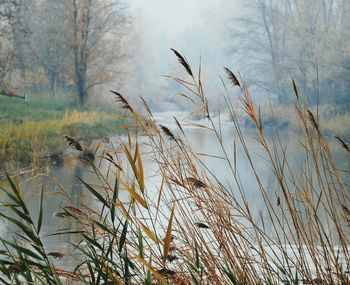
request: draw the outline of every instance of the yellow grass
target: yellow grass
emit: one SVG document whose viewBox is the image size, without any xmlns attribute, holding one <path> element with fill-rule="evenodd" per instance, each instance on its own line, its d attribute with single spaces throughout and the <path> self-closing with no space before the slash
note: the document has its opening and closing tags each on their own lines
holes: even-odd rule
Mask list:
<svg viewBox="0 0 350 285">
<path fill-rule="evenodd" d="M 118 115 L 102 113 L 97 111 L 72 111 L 70 112 L 66 112 L 61 119 L 49 119 L 42 121 L 26 121 L 20 124 L 19 123 L 9 122 L 4 124 L 0 133 L 0 157 L 11 155 L 8 151 L 9 148 L 17 149 L 20 151 L 25 148 L 29 148 L 28 152 L 32 151 L 29 155 L 34 163 L 38 162 L 40 158 L 37 154 L 43 154 L 48 150 L 44 147 L 51 143 L 52 145 L 53 136 L 57 136 L 62 135 L 62 143 L 63 139 L 65 128 L 72 125 L 83 124 L 94 124 L 105 121 L 118 119 Z"/>
</svg>

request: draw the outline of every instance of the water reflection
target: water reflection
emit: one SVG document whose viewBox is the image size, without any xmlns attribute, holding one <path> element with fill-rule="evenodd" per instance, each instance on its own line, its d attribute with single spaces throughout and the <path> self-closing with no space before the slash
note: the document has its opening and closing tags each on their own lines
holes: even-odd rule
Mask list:
<svg viewBox="0 0 350 285">
<path fill-rule="evenodd" d="M 20 186 L 35 222 L 38 218 L 40 203 L 40 191 L 43 186 L 45 192 L 44 211 L 44 218 L 42 230 L 43 241 L 47 252 L 58 252 L 68 255 L 57 261 L 58 266 L 66 268 L 78 263 L 79 257 L 74 250 L 74 245 L 78 244 L 82 238 L 77 234 L 49 236 L 53 233 L 68 229 L 70 231 L 79 230 L 79 226 L 75 219 L 69 218 L 61 219 L 58 214 L 63 207 L 68 205 L 67 196 L 71 198 L 71 204 L 80 205 L 94 206 L 95 201 L 77 178 L 77 176 L 88 182 L 98 184 L 97 178 L 89 166 L 81 163 L 67 164 L 63 167 L 54 167 L 50 169 L 50 175 L 44 175 L 28 179 L 22 179 Z M 256 225 L 261 225 L 263 218 L 268 216 L 260 189 L 249 161 L 242 147 L 232 125 L 227 125 L 222 130 L 223 144 L 226 150 L 226 154 L 232 162 L 235 155 L 238 182 L 243 185 L 245 198 L 249 202 Z M 237 201 L 242 202 L 242 198 L 228 162 L 220 157 L 224 157 L 224 152 L 220 147 L 215 134 L 206 129 L 196 128 L 185 128 L 185 132 L 192 145 L 194 150 L 203 160 L 209 171 L 217 179 L 236 196 Z M 266 191 L 267 198 L 277 206 L 279 202 L 278 184 L 267 156 L 257 139 L 255 133 L 251 131 L 246 131 L 245 135 L 247 147 L 253 161 L 255 169 Z M 276 152 L 282 159 L 284 150 L 288 158 L 288 165 L 285 169 L 295 170 L 298 174 L 298 169 L 303 165 L 305 156 L 300 144 L 298 143 L 299 137 L 293 133 L 284 132 L 280 138 L 283 148 Z M 155 193 L 161 182 L 160 177 L 154 175 L 159 169 L 154 162 L 145 158 L 143 162 L 147 181 L 147 190 Z M 3 238 L 11 240 L 18 229 L 12 224 L 6 224 L 0 223 L 0 234 Z M 129 195 L 121 190 L 121 198 L 127 200 Z M 340 161 L 343 156 L 335 151 L 335 158 Z M 102 173 L 106 172 L 102 164 Z M 265 224 L 266 230 L 271 225 Z M 142 148 L 147 148 L 145 143 Z M 269 140 L 272 144 L 272 136 Z M 66 192 L 65 196 L 62 188 Z M 1 195 L 1 200 L 5 197 Z"/>
<path fill-rule="evenodd" d="M 77 177 L 84 179 L 91 175 L 86 166 L 79 163 L 76 165 L 66 165 L 63 167 L 51 167 L 50 174 L 40 175 L 33 178 L 29 177 L 22 179 L 19 185 L 32 217 L 35 223 L 39 216 L 41 188 L 44 190 L 43 217 L 43 222 L 41 230 L 41 235 L 44 246 L 47 252 L 58 252 L 64 254 L 64 258 L 55 260 L 56 264 L 66 268 L 77 264 L 79 256 L 75 251 L 75 246 L 80 242 L 81 238 L 78 234 L 56 234 L 67 230 L 72 231 L 79 231 L 80 227 L 76 220 L 72 218 L 61 218 L 62 208 L 71 202 L 76 205 L 92 205 L 91 197 L 88 192 L 83 190 L 82 186 Z M 5 239 L 10 240 L 18 239 L 15 233 L 18 232 L 18 228 L 12 223 L 5 223 L 1 221 L 0 236 Z M 2 202 L 6 196 L 2 194 L 0 197 Z M 3 207 L 3 211 L 10 212 Z M 66 200 L 69 196 L 71 201 Z"/>
</svg>

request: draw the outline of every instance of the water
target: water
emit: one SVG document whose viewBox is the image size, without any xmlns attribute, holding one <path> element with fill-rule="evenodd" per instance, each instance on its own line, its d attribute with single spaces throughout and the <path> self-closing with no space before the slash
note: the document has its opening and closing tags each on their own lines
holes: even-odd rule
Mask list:
<svg viewBox="0 0 350 285">
<path fill-rule="evenodd" d="M 95 201 L 87 189 L 82 186 L 77 177 L 93 184 L 98 184 L 98 181 L 90 166 L 75 161 L 68 163 L 62 167 L 51 167 L 48 174 L 40 175 L 34 178 L 27 177 L 19 181 L 26 202 L 36 222 L 38 215 L 40 203 L 40 191 L 43 186 L 45 195 L 44 206 L 44 217 L 42 229 L 42 235 L 47 252 L 60 252 L 66 256 L 55 262 L 59 265 L 66 268 L 78 263 L 79 255 L 73 249 L 81 240 L 78 234 L 50 235 L 67 229 L 71 231 L 80 230 L 79 226 L 74 219 L 64 219 L 59 217 L 63 207 L 69 205 L 59 185 L 64 189 L 68 197 L 72 198 L 71 202 L 77 205 L 82 204 L 94 207 Z M 196 153 L 202 157 L 210 172 L 227 188 L 236 196 L 237 200 L 241 201 L 240 194 L 228 163 L 223 159 L 224 151 L 219 147 L 217 139 L 214 133 L 202 127 L 184 124 L 184 130 Z M 240 184 L 244 186 L 244 193 L 253 210 L 254 217 L 259 225 L 259 219 L 265 215 L 264 203 L 260 191 L 249 162 L 240 144 L 232 123 L 225 119 L 222 124 L 222 134 L 227 156 L 233 161 L 234 153 L 234 143 L 236 147 L 236 158 L 237 174 Z M 251 130 L 246 130 L 245 135 L 247 147 L 252 157 L 256 171 L 259 175 L 270 199 L 277 204 L 278 186 L 266 154 L 257 139 L 256 132 Z M 282 145 L 286 148 L 290 168 L 297 170 L 303 163 L 304 154 L 298 141 L 299 136 L 294 133 L 282 132 L 281 137 Z M 143 163 L 147 179 L 147 188 L 157 189 L 161 182 L 160 177 L 154 175 L 159 169 L 152 161 L 144 159 Z M 13 224 L 0 223 L 0 236 L 9 240 L 13 239 L 14 235 L 18 230 Z M 165 114 L 156 114 L 157 121 L 172 129 L 176 129 L 173 120 Z M 146 141 L 139 139 L 143 151 L 147 151 Z M 103 173 L 107 173 L 107 166 L 105 162 L 99 167 Z M 343 154 L 339 150 L 335 156 L 340 160 Z M 204 125 L 208 123 L 204 120 L 196 124 Z M 111 140 L 115 144 L 123 137 Z M 0 193 L 0 199 L 4 199 L 4 195 Z M 122 193 L 126 198 L 128 193 Z"/>
<path fill-rule="evenodd" d="M 81 239 L 78 234 L 56 234 L 67 229 L 70 231 L 81 230 L 75 219 L 60 218 L 60 213 L 65 212 L 61 209 L 70 204 L 66 199 L 62 189 L 63 188 L 71 199 L 73 203 L 90 205 L 92 202 L 91 197 L 87 191 L 83 188 L 76 177 L 87 177 L 92 174 L 86 169 L 84 165 L 66 165 L 63 167 L 51 167 L 48 172 L 40 174 L 35 177 L 28 176 L 15 180 L 19 182 L 19 187 L 22 191 L 24 200 L 28 207 L 35 224 L 38 220 L 39 216 L 41 189 L 44 189 L 43 217 L 43 221 L 41 231 L 41 235 L 45 248 L 47 252 L 58 252 L 64 254 L 65 258 L 56 260 L 57 265 L 64 264 L 66 268 L 77 263 L 78 258 L 78 254 L 73 252 L 74 246 L 78 244 Z M 14 224 L 1 222 L 0 236 L 6 240 L 13 240 L 18 229 Z M 5 195 L 1 192 L 0 198 L 3 202 Z M 1 209 L 8 212 L 9 211 L 3 208 Z"/>
</svg>

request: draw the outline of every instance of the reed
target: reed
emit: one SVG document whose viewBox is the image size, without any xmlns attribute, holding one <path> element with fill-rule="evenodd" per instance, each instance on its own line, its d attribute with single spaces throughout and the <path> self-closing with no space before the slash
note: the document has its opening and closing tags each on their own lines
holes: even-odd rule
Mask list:
<svg viewBox="0 0 350 285">
<path fill-rule="evenodd" d="M 228 83 L 240 90 L 242 106 L 233 105 L 232 90 L 224 84 L 226 107 L 232 121 L 236 142 L 232 145 L 233 153 L 229 150 L 219 122 L 214 120 L 201 82 L 200 73 L 196 74 L 181 54 L 173 50 L 192 81 L 174 78 L 187 92 L 195 110 L 201 110 L 208 123 L 203 129 L 216 137 L 217 145 L 222 154 L 218 159 L 223 160 L 229 170 L 227 179 L 233 183 L 229 186 L 216 175 L 204 159 L 212 154 L 197 154 L 179 119 L 174 117 L 175 128 L 159 125 L 153 120 L 151 111 L 146 101 L 141 98 L 148 115 L 142 115 L 120 93 L 113 91 L 126 113 L 134 122 L 128 129 L 128 139 L 109 149 L 102 150 L 101 160 L 109 163 L 107 174 L 93 163 L 91 169 L 99 179 L 98 185 L 80 181 L 95 199 L 94 205 L 77 205 L 66 195 L 67 206 L 60 211 L 60 219 L 74 219 L 80 226 L 79 234 L 82 240 L 75 248 L 83 257 L 82 262 L 69 272 L 57 269 L 47 256 L 60 257 L 53 253 L 46 253 L 40 242 L 40 220 L 35 224 L 27 212 L 18 187 L 9 179 L 10 189 L 4 189 L 12 202 L 5 205 L 13 211 L 14 217 L 2 215 L 4 219 L 19 226 L 23 232 L 15 237 L 27 246 L 19 246 L 18 242 L 2 240 L 6 250 L 0 252 L 2 261 L 0 271 L 5 275 L 0 280 L 6 284 L 20 284 L 25 281 L 37 284 L 54 284 L 78 282 L 82 284 L 288 284 L 349 284 L 350 249 L 349 244 L 349 211 L 350 205 L 347 180 L 350 172 L 338 168 L 322 131 L 322 125 L 298 93 L 296 82 L 292 82 L 295 95 L 295 110 L 298 118 L 299 148 L 303 158 L 300 167 L 293 168 L 277 129 L 273 130 L 273 140 L 267 138 L 259 107 L 254 104 L 246 82 L 239 80 L 227 67 Z M 255 135 L 264 159 L 274 175 L 274 184 L 278 185 L 274 197 L 269 191 L 269 185 L 264 185 L 262 177 L 256 166 L 258 162 L 248 146 L 237 116 L 237 108 L 243 108 L 256 128 Z M 237 149 L 241 149 L 249 166 L 258 193 L 257 197 L 263 205 L 266 213 L 257 215 L 256 210 L 247 198 L 248 188 L 240 180 L 241 170 L 237 164 Z M 152 160 L 157 167 L 152 174 L 160 177 L 159 185 L 153 187 L 145 173 L 144 160 Z M 344 152 L 344 160 L 348 159 L 348 146 L 343 139 L 337 138 Z M 140 146 L 141 137 L 147 147 L 146 151 Z"/>
</svg>

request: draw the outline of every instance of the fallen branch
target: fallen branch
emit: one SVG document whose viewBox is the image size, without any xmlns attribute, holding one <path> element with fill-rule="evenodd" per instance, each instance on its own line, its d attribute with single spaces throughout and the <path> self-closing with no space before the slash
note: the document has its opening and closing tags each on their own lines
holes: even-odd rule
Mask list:
<svg viewBox="0 0 350 285">
<path fill-rule="evenodd" d="M 9 97 L 13 97 L 23 99 L 26 103 L 27 99 L 27 95 L 26 94 L 24 95 L 18 95 L 12 92 L 6 92 L 0 91 L 0 95 L 6 96 Z"/>
</svg>

